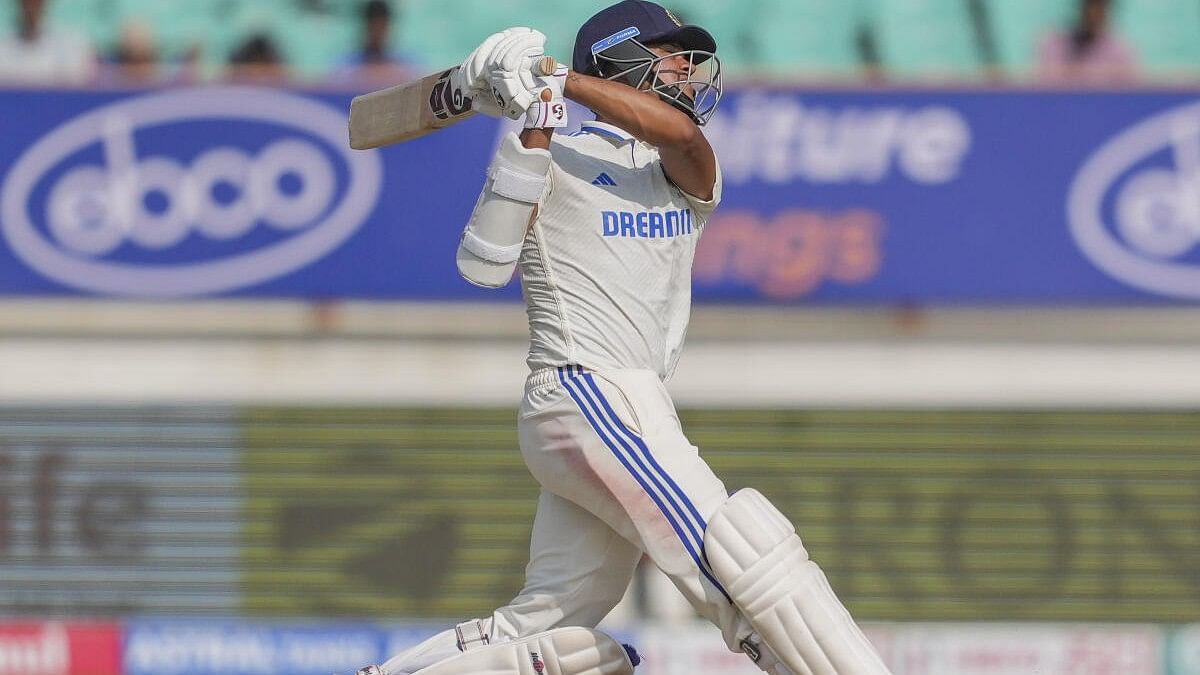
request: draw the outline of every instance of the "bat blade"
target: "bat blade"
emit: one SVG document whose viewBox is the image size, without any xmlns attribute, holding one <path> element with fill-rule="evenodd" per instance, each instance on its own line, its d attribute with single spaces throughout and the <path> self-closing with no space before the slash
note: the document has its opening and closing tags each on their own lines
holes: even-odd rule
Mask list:
<svg viewBox="0 0 1200 675">
<path fill-rule="evenodd" d="M 419 138 L 433 131 L 467 119 L 475 114 L 470 105 L 470 99 L 451 89 L 449 79 L 456 67 L 420 79 L 356 97 L 352 100 L 349 121 L 349 142 L 351 148 L 359 150 L 369 149 Z"/>
<path fill-rule="evenodd" d="M 349 125 L 349 146 L 359 151 L 411 140 L 467 119 L 476 113 L 471 107 L 471 99 L 450 86 L 450 76 L 457 70 L 458 66 L 410 82 L 355 97 L 351 102 Z M 531 69 L 536 75 L 549 75 L 555 72 L 558 64 L 553 57 L 543 56 L 534 63 Z"/>
</svg>

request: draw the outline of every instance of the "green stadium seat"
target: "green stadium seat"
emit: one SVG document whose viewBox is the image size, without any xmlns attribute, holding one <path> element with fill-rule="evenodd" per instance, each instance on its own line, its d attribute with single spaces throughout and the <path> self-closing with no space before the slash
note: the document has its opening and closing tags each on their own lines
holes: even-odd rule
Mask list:
<svg viewBox="0 0 1200 675">
<path fill-rule="evenodd" d="M 856 76 L 862 69 L 862 36 L 867 28 L 883 68 L 901 78 L 975 77 L 985 65 L 970 8 L 982 7 L 997 66 L 1019 76 L 1032 72 L 1039 42 L 1049 30 L 1071 23 L 1078 0 L 663 0 L 684 21 L 704 26 L 716 36 L 726 74 L 764 74 L 792 79 Z M 294 74 L 315 79 L 329 74 L 358 46 L 362 0 L 121 0 L 48 0 L 49 20 L 84 32 L 104 55 L 112 52 L 122 27 L 135 19 L 150 24 L 166 59 L 179 59 L 196 42 L 205 45 L 204 60 L 212 71 L 224 67 L 232 50 L 251 33 L 265 31 L 275 39 Z M 551 13 L 534 0 L 396 0 L 395 48 L 412 55 L 429 70 L 459 62 L 488 34 L 508 25 L 530 25 L 548 34 L 547 53 L 569 61 L 578 25 L 607 3 L 596 0 L 562 0 Z M 1193 75 L 1200 70 L 1200 0 L 1117 0 L 1114 4 L 1114 26 L 1131 43 L 1151 76 Z M 12 24 L 15 2 L 0 0 L 0 20 Z"/>
<path fill-rule="evenodd" d="M 1200 67 L 1200 2 L 1194 0 L 1125 0 L 1115 4 L 1114 22 L 1117 29 L 1131 43 L 1148 74 L 1175 75 L 1188 74 L 1194 77 Z"/>
<path fill-rule="evenodd" d="M 872 0 L 869 13 L 882 65 L 889 74 L 901 77 L 929 78 L 975 76 L 979 74 L 982 63 L 967 0 Z"/>
<path fill-rule="evenodd" d="M 394 36 L 393 41 L 398 49 L 422 55 L 431 70 L 461 62 L 467 55 L 470 49 L 488 34 L 479 25 L 479 21 L 475 15 L 476 3 L 449 3 L 444 0 L 405 0 L 403 7 L 393 26 Z"/>
<path fill-rule="evenodd" d="M 115 44 L 118 28 L 113 11 L 113 0 L 48 0 L 46 4 L 46 17 L 48 21 L 80 31 L 90 40 L 98 53 L 107 54 Z M 6 9 L 10 12 L 7 26 L 12 26 L 16 11 L 16 3 L 11 0 L 3 0 L 0 4 L 7 5 Z"/>
<path fill-rule="evenodd" d="M 759 40 L 755 34 L 762 11 L 763 0 L 664 0 L 664 5 L 676 13 L 680 21 L 701 26 L 713 35 L 718 45 L 718 52 L 723 68 L 727 73 L 743 70 L 755 60 L 755 47 Z"/>
<path fill-rule="evenodd" d="M 276 26 L 274 34 L 292 76 L 302 79 L 318 79 L 327 76 L 345 57 L 356 49 L 360 33 L 359 24 L 333 14 L 306 12 L 296 12 Z"/>
<path fill-rule="evenodd" d="M 1049 31 L 1071 24 L 1077 4 L 1076 0 L 986 0 L 985 5 L 990 32 L 996 51 L 997 65 L 1013 74 L 1021 75 L 1029 73 L 1036 64 L 1036 56 L 1039 43 Z"/>
<path fill-rule="evenodd" d="M 565 62 L 569 62 L 575 36 L 580 24 L 597 10 L 596 3 L 584 0 L 572 0 L 556 5 L 554 12 L 547 12 L 545 4 L 528 0 L 474 0 L 452 3 L 441 0 L 405 0 L 395 27 L 397 48 L 421 55 L 431 69 L 460 63 L 488 34 L 513 26 L 530 26 L 547 34 L 546 52 Z"/>
<path fill-rule="evenodd" d="M 862 60 L 858 42 L 860 30 L 866 19 L 866 7 L 861 0 L 768 0 L 754 30 L 757 40 L 758 55 L 755 64 L 771 73 L 791 75 L 801 77 L 852 76 L 861 72 Z"/>
</svg>

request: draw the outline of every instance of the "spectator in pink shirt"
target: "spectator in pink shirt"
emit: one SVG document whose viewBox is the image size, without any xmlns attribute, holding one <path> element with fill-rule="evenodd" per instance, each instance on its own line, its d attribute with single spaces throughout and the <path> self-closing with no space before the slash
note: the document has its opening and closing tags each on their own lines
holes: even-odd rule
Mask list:
<svg viewBox="0 0 1200 675">
<path fill-rule="evenodd" d="M 1055 31 L 1044 38 L 1039 47 L 1037 63 L 1039 79 L 1058 82 L 1078 82 L 1090 84 L 1127 83 L 1136 78 L 1138 69 L 1137 58 L 1131 46 L 1112 29 L 1109 23 L 1111 0 L 1080 0 L 1078 19 L 1069 30 Z"/>
</svg>

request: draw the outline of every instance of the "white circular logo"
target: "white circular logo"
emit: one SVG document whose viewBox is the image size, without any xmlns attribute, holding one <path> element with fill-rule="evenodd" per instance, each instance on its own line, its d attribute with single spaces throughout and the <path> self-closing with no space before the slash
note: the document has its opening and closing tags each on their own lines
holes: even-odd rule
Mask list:
<svg viewBox="0 0 1200 675">
<path fill-rule="evenodd" d="M 323 104 L 281 91 L 247 87 L 211 87 L 151 94 L 114 103 L 76 117 L 42 137 L 17 160 L 0 189 L 0 232 L 20 259 L 45 276 L 78 289 L 134 297 L 177 297 L 233 290 L 288 274 L 323 257 L 350 237 L 370 215 L 380 195 L 383 168 L 376 152 L 351 152 L 346 144 L 344 116 Z M 252 122 L 282 128 L 288 132 L 254 152 L 232 145 L 211 145 L 188 162 L 166 155 L 139 156 L 135 139 L 137 131 L 175 126 L 183 134 L 187 123 L 201 121 Z M 193 235 L 216 242 L 235 242 L 261 225 L 277 233 L 269 246 L 197 262 L 131 263 L 103 259 L 118 249 L 165 252 Z M 99 144 L 104 163 L 63 165 L 75 154 Z M 49 178 L 40 219 L 31 216 L 38 186 Z M 342 190 L 335 158 L 345 165 Z"/>
<path fill-rule="evenodd" d="M 1179 298 L 1200 299 L 1200 265 L 1187 259 L 1200 250 L 1200 103 L 1193 103 L 1156 115 L 1124 131 L 1094 152 L 1076 175 L 1068 193 L 1067 214 L 1070 233 L 1085 256 L 1112 277 L 1139 289 Z M 1169 156 L 1170 164 L 1162 165 L 1160 155 Z"/>
</svg>

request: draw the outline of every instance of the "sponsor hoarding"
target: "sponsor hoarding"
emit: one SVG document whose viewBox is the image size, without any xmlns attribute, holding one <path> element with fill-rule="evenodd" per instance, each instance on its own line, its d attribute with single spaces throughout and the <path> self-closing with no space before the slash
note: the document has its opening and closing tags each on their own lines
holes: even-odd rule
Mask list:
<svg viewBox="0 0 1200 675">
<path fill-rule="evenodd" d="M 0 623 L 0 675 L 124 675 L 121 660 L 121 627 L 112 623 L 56 622 Z"/>
<path fill-rule="evenodd" d="M 728 488 L 757 487 L 795 522 L 807 548 L 857 617 L 901 621 L 1109 621 L 1190 622 L 1200 616 L 1195 570 L 1200 560 L 1200 466 L 1200 416 L 1190 412 L 682 411 L 683 426 Z M 537 489 L 520 458 L 511 410 L 254 409 L 246 416 L 247 520 L 245 608 L 259 615 L 372 617 L 377 620 L 435 616 L 457 618 L 483 615 L 515 596 L 522 583 Z"/>
<path fill-rule="evenodd" d="M 124 659 L 126 675 L 322 675 L 353 672 L 358 668 L 378 661 L 383 653 L 387 635 L 377 627 L 364 625 L 317 624 L 298 625 L 238 622 L 158 621 L 133 621 L 127 627 Z"/>
<path fill-rule="evenodd" d="M 0 616 L 124 616 L 134 613 L 230 613 L 238 610 L 240 500 L 237 437 L 230 411 L 215 409 L 136 409 L 0 410 Z"/>
<path fill-rule="evenodd" d="M 1138 624 L 1121 625 L 964 623 L 918 624 L 865 624 L 864 630 L 894 675 L 1167 675 L 1187 675 L 1193 671 L 1164 669 L 1164 629 Z M 364 624 L 291 624 L 275 622 L 133 621 L 126 629 L 124 675 L 325 675 L 351 672 L 364 665 L 380 663 L 446 627 L 438 624 L 398 627 Z M 637 675 L 754 675 L 760 671 L 745 655 L 728 651 L 718 629 L 705 622 L 666 624 L 639 624 L 603 627 L 618 640 L 633 645 L 642 659 Z"/>
<path fill-rule="evenodd" d="M 1168 640 L 1167 656 L 1168 666 L 1166 671 L 1168 675 L 1200 675 L 1200 623 L 1180 627 L 1171 633 Z"/>
<path fill-rule="evenodd" d="M 1187 92 L 810 91 L 776 88 L 732 90 L 707 129 L 725 172 L 725 201 L 705 230 L 696 258 L 694 287 L 697 301 L 881 304 L 985 302 L 1163 303 L 1200 301 L 1200 104 Z M 453 260 L 461 228 L 468 216 L 502 125 L 485 116 L 404 145 L 364 152 L 348 151 L 344 126 L 349 97 L 246 87 L 217 86 L 145 92 L 3 91 L 0 106 L 7 130 L 0 146 L 0 294 L 175 298 L 203 296 L 515 301 L 518 288 L 487 292 L 458 279 Z M 589 226 L 603 233 L 604 215 L 598 211 Z"/>
<path fill-rule="evenodd" d="M 1148 675 L 1163 674 L 1162 658 L 1163 632 L 1159 627 L 1140 625 L 982 624 L 867 624 L 864 630 L 894 675 Z M 639 632 L 637 645 L 644 658 L 638 675 L 755 675 L 761 671 L 742 655 L 728 652 L 717 629 L 706 625 L 647 627 Z"/>
</svg>

